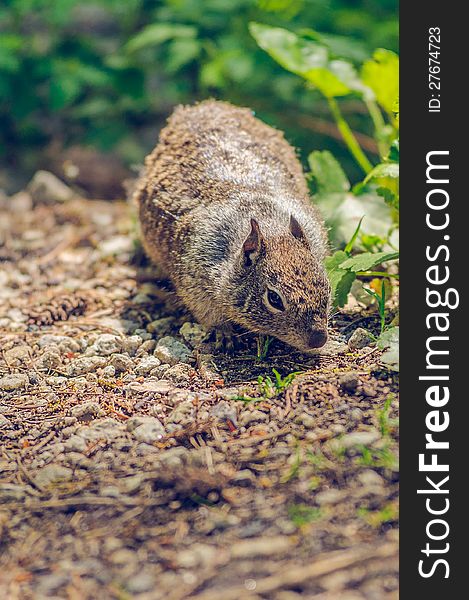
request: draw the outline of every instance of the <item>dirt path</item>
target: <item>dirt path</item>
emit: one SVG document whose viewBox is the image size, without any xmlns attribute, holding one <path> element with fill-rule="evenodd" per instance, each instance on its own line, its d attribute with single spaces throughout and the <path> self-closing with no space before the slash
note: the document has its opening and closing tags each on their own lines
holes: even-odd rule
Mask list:
<svg viewBox="0 0 469 600">
<path fill-rule="evenodd" d="M 380 352 L 372 346 L 351 350 L 345 343 L 357 325 L 373 330 L 376 319 L 356 310 L 335 316 L 332 345 L 318 357 L 304 357 L 275 341 L 264 358 L 259 358 L 255 338 L 240 336 L 241 349 L 232 357 L 216 351 L 189 317 L 161 300 L 161 289 L 152 282 L 151 269 L 137 260 L 130 211 L 126 205 L 75 200 L 28 209 L 28 198 L 19 196 L 2 211 L 0 230 L 0 597 L 8 600 L 33 598 L 175 600 L 189 598 L 209 600 L 252 599 L 294 600 L 304 598 L 351 600 L 397 598 L 397 379 L 379 365 Z"/>
</svg>

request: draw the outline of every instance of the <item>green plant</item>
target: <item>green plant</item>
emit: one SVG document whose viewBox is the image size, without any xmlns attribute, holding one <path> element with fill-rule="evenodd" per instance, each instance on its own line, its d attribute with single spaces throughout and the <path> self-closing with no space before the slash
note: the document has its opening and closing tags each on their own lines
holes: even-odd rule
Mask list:
<svg viewBox="0 0 469 600">
<path fill-rule="evenodd" d="M 380 510 L 373 511 L 365 507 L 360 507 L 357 511 L 358 516 L 365 520 L 370 525 L 377 528 L 386 523 L 397 521 L 399 517 L 399 509 L 396 500 L 388 503 Z"/>
<path fill-rule="evenodd" d="M 394 426 L 389 417 L 391 409 L 391 405 L 394 398 L 394 394 L 390 394 L 386 399 L 384 404 L 382 408 L 377 411 L 377 416 L 381 434 L 383 436 L 388 436 Z"/>
<path fill-rule="evenodd" d="M 269 376 L 264 377 L 259 375 L 258 379 L 258 383 L 261 393 L 267 398 L 271 398 L 280 394 L 290 385 L 298 374 L 298 372 L 294 372 L 282 377 L 278 371 L 274 367 L 272 371 L 274 375 L 274 380 Z"/>
<path fill-rule="evenodd" d="M 322 100 L 305 90 L 295 75 L 279 71 L 269 58 L 256 44 L 248 30 L 249 21 L 267 21 L 273 25 L 300 28 L 306 23 L 315 23 L 329 43 L 358 62 L 364 60 L 377 39 L 388 47 L 396 48 L 398 40 L 397 0 L 389 0 L 371 7 L 365 0 L 357 0 L 351 10 L 346 0 L 331 0 L 326 11 L 323 0 L 316 2 L 273 0 L 95 0 L 6 0 L 0 4 L 0 160 L 29 175 L 53 150 L 60 155 L 62 146 L 78 144 L 116 152 L 129 164 L 140 162 L 154 143 L 157 131 L 175 104 L 193 102 L 209 95 L 254 108 L 261 118 L 286 130 L 289 138 L 306 153 L 317 147 L 329 147 L 340 154 L 342 145 L 312 124 L 301 125 L 295 117 L 306 116 L 313 104 L 320 113 Z M 367 134 L 367 124 L 358 111 L 352 111 L 355 128 Z M 355 178 L 355 166 L 345 157 L 347 168 Z"/>
<path fill-rule="evenodd" d="M 271 344 L 274 339 L 269 336 L 259 335 L 256 341 L 257 343 L 257 359 L 261 361 L 267 357 L 269 350 Z"/>
<path fill-rule="evenodd" d="M 322 514 L 319 508 L 309 506 L 305 504 L 293 504 L 288 507 L 288 515 L 290 519 L 296 527 L 300 528 L 304 526 L 321 518 Z"/>
<path fill-rule="evenodd" d="M 352 62 L 337 56 L 331 44 L 315 30 L 303 29 L 300 35 L 282 28 L 269 26 L 258 23 L 250 23 L 250 30 L 259 45 L 275 60 L 287 70 L 305 79 L 309 85 L 320 92 L 326 99 L 335 122 L 350 152 L 360 166 L 367 175 L 373 171 L 373 167 L 357 140 L 341 111 L 337 98 L 353 94 L 361 98 L 368 110 L 373 124 L 377 141 L 383 156 L 388 153 L 390 143 L 389 139 L 398 125 L 392 110 L 398 94 L 398 56 L 391 52 L 383 49 L 376 50 L 372 59 L 365 61 L 359 75 Z M 384 119 L 378 104 L 387 112 L 388 124 Z"/>
<path fill-rule="evenodd" d="M 381 293 L 379 294 L 374 290 L 370 289 L 366 287 L 363 287 L 364 291 L 370 295 L 376 300 L 380 317 L 380 321 L 381 333 L 385 332 L 386 324 L 386 311 L 385 307 L 386 303 L 386 297 L 385 282 L 386 281 L 382 280 L 381 285 Z"/>
<path fill-rule="evenodd" d="M 396 455 L 390 448 L 389 443 L 382 448 L 370 448 L 366 446 L 360 446 L 359 450 L 361 454 L 359 458 L 359 463 L 364 466 L 375 468 L 385 468 L 394 471 L 398 471 L 398 460 Z"/>
<path fill-rule="evenodd" d="M 299 445 L 297 445 L 294 456 L 293 461 L 290 467 L 286 473 L 280 478 L 280 483 L 286 483 L 299 476 L 302 462 L 302 454 L 301 449 Z"/>
</svg>

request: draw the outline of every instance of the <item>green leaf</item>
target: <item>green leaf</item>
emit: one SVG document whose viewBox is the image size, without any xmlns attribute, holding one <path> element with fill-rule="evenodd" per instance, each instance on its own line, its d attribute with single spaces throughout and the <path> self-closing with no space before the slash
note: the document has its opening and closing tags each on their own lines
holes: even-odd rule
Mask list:
<svg viewBox="0 0 469 600">
<path fill-rule="evenodd" d="M 300 37 L 288 30 L 272 27 L 257 23 L 250 23 L 249 29 L 259 46 L 265 51 L 284 68 L 302 77 L 314 86 L 325 96 L 329 98 L 344 96 L 354 91 L 365 92 L 365 88 L 358 77 L 352 64 L 342 60 L 331 60 L 329 50 L 323 43 Z"/>
<path fill-rule="evenodd" d="M 347 192 L 350 188 L 350 184 L 342 168 L 338 162 L 329 151 L 313 151 L 308 157 L 308 161 L 311 171 L 312 176 L 316 184 L 317 194 L 342 193 Z"/>
<path fill-rule="evenodd" d="M 181 38 L 186 39 L 195 37 L 197 33 L 197 29 L 191 26 L 165 23 L 157 23 L 146 26 L 140 33 L 131 38 L 125 47 L 126 51 L 132 53 L 147 47 L 156 46 L 175 38 Z"/>
<path fill-rule="evenodd" d="M 393 191 L 387 187 L 382 186 L 376 189 L 377 194 L 381 196 L 384 200 L 386 204 L 395 210 L 399 212 L 399 196 Z"/>
<path fill-rule="evenodd" d="M 346 253 L 342 251 L 337 251 L 332 256 L 325 258 L 325 265 L 331 285 L 331 291 L 334 305 L 340 307 L 344 306 L 353 283 L 356 277 L 355 273 L 350 270 L 341 268 L 341 265 L 348 257 Z"/>
<path fill-rule="evenodd" d="M 364 217 L 365 216 L 362 216 L 351 238 L 347 244 L 344 250 L 344 252 L 348 255 L 350 254 L 353 248 L 355 242 L 360 230 Z"/>
<path fill-rule="evenodd" d="M 382 333 L 377 340 L 377 345 L 379 349 L 386 350 L 381 357 L 380 361 L 387 367 L 395 371 L 399 371 L 399 327 L 391 327 Z"/>
<path fill-rule="evenodd" d="M 319 42 L 327 46 L 334 57 L 346 58 L 347 59 L 356 62 L 361 63 L 368 58 L 369 53 L 363 43 L 355 39 L 341 35 L 329 34 L 322 33 L 310 28 L 303 28 L 297 32 L 299 35 Z"/>
<path fill-rule="evenodd" d="M 50 105 L 53 110 L 58 110 L 72 103 L 80 94 L 83 87 L 82 82 L 72 75 L 67 75 L 63 74 L 60 79 L 54 78 L 50 83 L 49 91 L 50 97 Z"/>
<path fill-rule="evenodd" d="M 362 253 L 347 259 L 338 265 L 341 269 L 350 270 L 354 272 L 358 272 L 370 270 L 380 264 L 392 260 L 399 258 L 399 252 L 380 252 L 376 253 Z"/>
<path fill-rule="evenodd" d="M 376 96 L 377 101 L 387 113 L 392 115 L 395 111 L 395 104 L 399 94 L 399 57 L 393 52 L 383 49 L 377 49 L 373 55 L 373 59 L 366 61 L 362 67 L 361 76 L 363 83 L 373 90 Z"/>
<path fill-rule="evenodd" d="M 374 179 L 382 179 L 386 178 L 397 179 L 399 178 L 399 164 L 392 162 L 388 162 L 384 163 L 381 163 L 374 167 L 364 180 L 365 184 Z"/>
<path fill-rule="evenodd" d="M 363 186 L 372 181 L 376 181 L 379 185 L 376 191 L 378 195 L 382 196 L 387 204 L 397 212 L 399 209 L 399 164 L 395 162 L 385 162 L 377 165 L 366 177 L 363 182 Z"/>
<path fill-rule="evenodd" d="M 171 43 L 169 51 L 169 58 L 166 64 L 168 72 L 173 73 L 177 72 L 181 68 L 191 62 L 198 57 L 201 49 L 200 43 L 197 39 L 189 38 L 176 38 Z"/>
<path fill-rule="evenodd" d="M 373 188 L 359 195 L 348 193 L 330 193 L 317 195 L 314 199 L 323 216 L 330 231 L 331 240 L 336 247 L 345 246 L 351 238 L 362 216 L 366 215 L 361 228 L 362 235 L 371 235 L 386 239 L 393 224 L 392 211 L 388 205 L 383 202 L 381 198 Z"/>
<path fill-rule="evenodd" d="M 206 87 L 221 88 L 225 85 L 225 81 L 224 68 L 223 62 L 217 58 L 213 60 L 205 63 L 200 70 L 200 75 L 199 75 L 201 84 Z"/>
</svg>

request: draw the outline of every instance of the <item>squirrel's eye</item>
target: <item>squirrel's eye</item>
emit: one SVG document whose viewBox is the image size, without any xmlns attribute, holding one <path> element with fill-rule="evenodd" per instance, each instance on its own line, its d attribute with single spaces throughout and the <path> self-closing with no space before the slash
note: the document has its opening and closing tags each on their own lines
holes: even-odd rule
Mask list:
<svg viewBox="0 0 469 600">
<path fill-rule="evenodd" d="M 275 309 L 280 311 L 284 311 L 285 309 L 284 303 L 278 293 L 273 290 L 269 289 L 267 291 L 267 299 L 269 304 Z"/>
</svg>

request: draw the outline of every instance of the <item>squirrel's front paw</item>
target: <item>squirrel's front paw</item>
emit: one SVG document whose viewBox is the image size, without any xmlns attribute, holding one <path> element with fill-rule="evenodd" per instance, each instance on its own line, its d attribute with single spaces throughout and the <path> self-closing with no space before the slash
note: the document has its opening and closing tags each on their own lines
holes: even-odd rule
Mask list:
<svg viewBox="0 0 469 600">
<path fill-rule="evenodd" d="M 232 353 L 235 349 L 235 340 L 232 329 L 217 329 L 215 332 L 215 347 L 216 351 L 221 352 Z"/>
<path fill-rule="evenodd" d="M 234 328 L 228 325 L 216 329 L 214 333 L 214 337 L 215 349 L 219 352 L 232 353 L 237 350 L 243 347 L 243 343 L 241 339 L 241 334 L 236 332 Z"/>
</svg>

